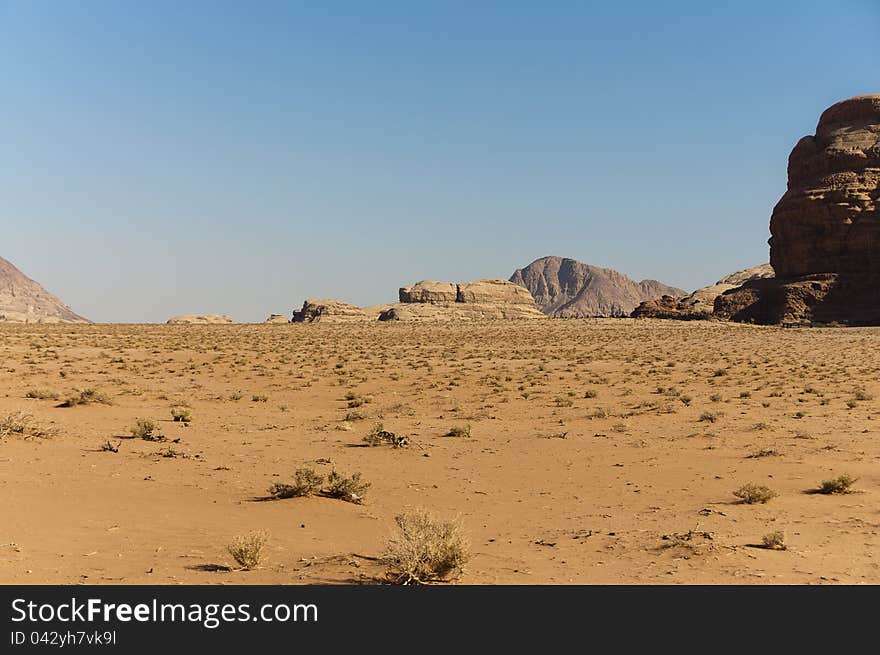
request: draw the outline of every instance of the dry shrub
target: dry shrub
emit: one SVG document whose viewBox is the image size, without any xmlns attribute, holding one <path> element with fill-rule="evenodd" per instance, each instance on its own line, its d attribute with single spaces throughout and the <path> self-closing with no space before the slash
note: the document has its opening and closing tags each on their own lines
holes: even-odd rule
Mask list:
<svg viewBox="0 0 880 655">
<path fill-rule="evenodd" d="M 76 392 L 65 400 L 62 404 L 63 407 L 74 407 L 79 405 L 98 404 L 111 404 L 110 398 L 105 394 L 94 389 L 88 389 Z"/>
<path fill-rule="evenodd" d="M 734 491 L 734 495 L 739 498 L 744 503 L 749 504 L 766 503 L 778 494 L 765 486 L 749 483 Z"/>
<path fill-rule="evenodd" d="M 462 533 L 461 523 L 457 521 L 439 521 L 425 510 L 416 510 L 415 512 L 400 514 L 394 518 L 399 532 L 390 539 L 384 561 L 389 568 L 389 577 L 395 582 L 401 584 L 422 584 L 445 580 L 453 573 L 462 569 L 469 557 L 468 544 Z"/>
<path fill-rule="evenodd" d="M 356 472 L 347 478 L 333 470 L 327 478 L 327 485 L 323 492 L 326 496 L 343 500 L 347 502 L 358 504 L 362 504 L 364 495 L 372 483 L 362 482 L 360 472 Z"/>
<path fill-rule="evenodd" d="M 174 422 L 190 423 L 192 419 L 191 409 L 187 406 L 181 405 L 179 406 L 175 406 L 171 408 L 171 414 Z"/>
<path fill-rule="evenodd" d="M 841 494 L 852 493 L 851 486 L 858 480 L 847 474 L 844 474 L 834 479 L 823 481 L 818 489 L 818 493 L 829 495 L 832 494 Z"/>
<path fill-rule="evenodd" d="M 471 437 L 471 426 L 468 424 L 462 425 L 454 426 L 447 432 L 445 436 L 452 437 L 463 437 L 467 438 Z"/>
<path fill-rule="evenodd" d="M 33 416 L 22 411 L 17 411 L 0 418 L 0 440 L 4 439 L 11 436 L 17 436 L 25 438 L 45 438 L 53 435 L 53 431 L 38 424 Z"/>
<path fill-rule="evenodd" d="M 52 400 L 57 400 L 60 398 L 60 394 L 56 391 L 45 389 L 31 389 L 26 393 L 25 397 L 29 399 Z"/>
<path fill-rule="evenodd" d="M 777 531 L 764 535 L 762 539 L 762 546 L 767 549 L 776 550 L 786 550 L 785 537 L 782 532 Z"/>
<path fill-rule="evenodd" d="M 129 429 L 134 438 L 139 438 L 148 441 L 165 441 L 165 437 L 158 433 L 159 427 L 155 421 L 148 419 L 137 419 L 135 425 Z"/>
<path fill-rule="evenodd" d="M 319 492 L 324 481 L 324 477 L 319 475 L 312 469 L 306 468 L 296 470 L 293 484 L 274 483 L 269 490 L 270 495 L 277 499 L 281 499 L 310 496 Z"/>
<path fill-rule="evenodd" d="M 227 550 L 239 566 L 246 570 L 251 570 L 257 568 L 263 559 L 263 551 L 268 541 L 268 533 L 265 531 L 255 531 L 244 535 L 239 535 L 234 537 L 232 542 L 228 545 Z"/>
</svg>

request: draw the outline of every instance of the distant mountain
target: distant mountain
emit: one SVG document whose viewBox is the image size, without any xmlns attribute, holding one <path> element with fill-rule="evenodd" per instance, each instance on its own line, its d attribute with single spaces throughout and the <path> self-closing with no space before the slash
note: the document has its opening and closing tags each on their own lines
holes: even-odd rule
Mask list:
<svg viewBox="0 0 880 655">
<path fill-rule="evenodd" d="M 47 291 L 39 284 L 26 276 L 8 261 L 0 257 L 0 321 L 25 322 L 55 322 L 88 323 L 88 320 L 76 314 L 59 299 Z"/>
<path fill-rule="evenodd" d="M 544 314 L 555 317 L 571 318 L 586 317 L 627 317 L 641 302 L 669 295 L 680 297 L 686 295 L 686 291 L 652 280 L 636 282 L 625 275 L 614 270 L 593 266 L 573 259 L 550 256 L 538 259 L 524 268 L 516 270 L 509 280 L 529 290 L 534 298 L 537 306 Z"/>
</svg>

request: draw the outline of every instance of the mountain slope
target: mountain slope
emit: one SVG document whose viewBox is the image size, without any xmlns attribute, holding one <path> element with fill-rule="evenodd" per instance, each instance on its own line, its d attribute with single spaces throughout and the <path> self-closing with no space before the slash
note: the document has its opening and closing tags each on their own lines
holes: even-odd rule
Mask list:
<svg viewBox="0 0 880 655">
<path fill-rule="evenodd" d="M 64 322 L 81 323 L 89 321 L 75 313 L 59 299 L 47 291 L 39 284 L 26 276 L 8 261 L 0 257 L 0 321 L 27 322 Z"/>
<path fill-rule="evenodd" d="M 655 280 L 636 282 L 625 275 L 614 270 L 593 266 L 573 259 L 548 256 L 536 260 L 524 268 L 516 270 L 510 278 L 511 282 L 529 289 L 539 309 L 546 315 L 566 318 L 589 317 L 613 317 L 628 316 L 632 310 L 642 302 L 666 295 L 685 296 L 684 290 L 669 286 Z"/>
</svg>

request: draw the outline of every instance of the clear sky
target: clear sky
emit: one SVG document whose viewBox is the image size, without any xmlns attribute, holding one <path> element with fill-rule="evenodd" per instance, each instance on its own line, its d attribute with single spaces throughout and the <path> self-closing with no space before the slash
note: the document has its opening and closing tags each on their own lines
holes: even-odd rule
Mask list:
<svg viewBox="0 0 880 655">
<path fill-rule="evenodd" d="M 260 321 L 273 312 L 288 313 L 306 297 L 333 297 L 363 305 L 395 300 L 397 287 L 421 279 L 461 280 L 505 276 L 543 255 L 558 254 L 693 290 L 734 270 L 766 262 L 769 214 L 785 188 L 787 156 L 799 137 L 813 132 L 822 109 L 852 95 L 880 91 L 880 0 L 691 2 L 331 1 L 0 0 L 0 254 L 93 321 L 158 322 L 178 313 L 228 313 L 241 321 Z"/>
</svg>

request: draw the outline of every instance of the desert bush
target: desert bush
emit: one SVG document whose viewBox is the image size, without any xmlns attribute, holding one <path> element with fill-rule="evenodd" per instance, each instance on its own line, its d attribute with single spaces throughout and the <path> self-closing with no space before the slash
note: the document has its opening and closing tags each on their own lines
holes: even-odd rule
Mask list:
<svg viewBox="0 0 880 655">
<path fill-rule="evenodd" d="M 598 390 L 589 389 L 584 392 L 584 398 L 590 399 L 595 398 L 598 396 Z"/>
<path fill-rule="evenodd" d="M 76 392 L 67 398 L 62 404 L 63 407 L 74 407 L 79 405 L 98 404 L 111 404 L 110 398 L 105 394 L 94 389 L 88 389 Z"/>
<path fill-rule="evenodd" d="M 190 423 L 192 419 L 191 409 L 189 407 L 181 405 L 182 406 L 175 406 L 171 408 L 171 414 L 174 422 Z"/>
<path fill-rule="evenodd" d="M 252 401 L 255 402 L 264 402 L 264 403 L 268 401 L 268 396 L 264 394 L 255 394 L 253 395 L 252 396 Z"/>
<path fill-rule="evenodd" d="M 268 533 L 264 531 L 255 531 L 244 535 L 235 536 L 232 541 L 227 547 L 229 553 L 240 567 L 246 570 L 256 569 L 263 560 L 264 556 L 263 552 L 268 540 Z"/>
<path fill-rule="evenodd" d="M 27 391 L 25 397 L 30 399 L 51 400 L 57 400 L 60 398 L 60 394 L 56 391 L 45 389 L 32 389 Z"/>
<path fill-rule="evenodd" d="M 372 483 L 362 482 L 360 472 L 355 472 L 350 476 L 346 477 L 333 470 L 328 477 L 326 486 L 323 490 L 324 495 L 357 504 L 362 504 L 365 493 Z"/>
<path fill-rule="evenodd" d="M 133 438 L 137 438 L 149 441 L 165 441 L 165 437 L 158 433 L 159 427 L 155 421 L 148 419 L 137 419 L 135 425 L 130 428 L 130 432 Z"/>
<path fill-rule="evenodd" d="M 708 422 L 715 423 L 718 419 L 718 414 L 714 412 L 705 411 L 699 416 L 699 421 L 704 422 Z"/>
<path fill-rule="evenodd" d="M 749 504 L 766 503 L 778 494 L 765 486 L 749 483 L 734 491 L 734 495 L 739 498 L 744 503 Z"/>
<path fill-rule="evenodd" d="M 295 472 L 293 484 L 275 483 L 269 489 L 270 495 L 277 499 L 283 499 L 295 497 L 305 497 L 318 493 L 325 479 L 312 469 L 308 468 L 301 468 Z"/>
<path fill-rule="evenodd" d="M 751 459 L 768 457 L 781 455 L 781 453 L 774 449 L 760 449 L 747 455 L 747 458 Z"/>
<path fill-rule="evenodd" d="M 858 480 L 847 474 L 844 474 L 833 479 L 823 481 L 818 490 L 819 493 L 828 495 L 831 494 L 840 494 L 851 493 L 851 487 Z"/>
<path fill-rule="evenodd" d="M 454 426 L 444 435 L 450 437 L 471 437 L 471 428 L 469 424 L 465 424 L 463 425 Z"/>
<path fill-rule="evenodd" d="M 394 518 L 398 531 L 389 541 L 384 561 L 389 568 L 389 578 L 400 584 L 421 584 L 445 580 L 453 573 L 461 570 L 469 558 L 468 545 L 462 533 L 461 524 L 457 521 L 438 521 L 423 509 L 410 513 L 400 514 Z"/>
<path fill-rule="evenodd" d="M 785 538 L 782 532 L 777 531 L 777 532 L 768 533 L 762 537 L 762 546 L 767 549 L 776 550 L 786 550 Z"/>
<path fill-rule="evenodd" d="M 53 431 L 38 424 L 33 416 L 22 411 L 17 411 L 0 418 L 0 440 L 4 439 L 11 436 L 18 436 L 26 438 L 44 438 L 52 435 Z"/>
<path fill-rule="evenodd" d="M 866 401 L 873 400 L 873 396 L 863 389 L 859 389 L 854 392 L 854 399 L 858 401 Z"/>
<path fill-rule="evenodd" d="M 120 445 L 121 445 L 121 441 L 114 444 L 110 440 L 106 440 L 105 443 L 100 446 L 100 451 L 107 452 L 118 453 Z"/>
</svg>

